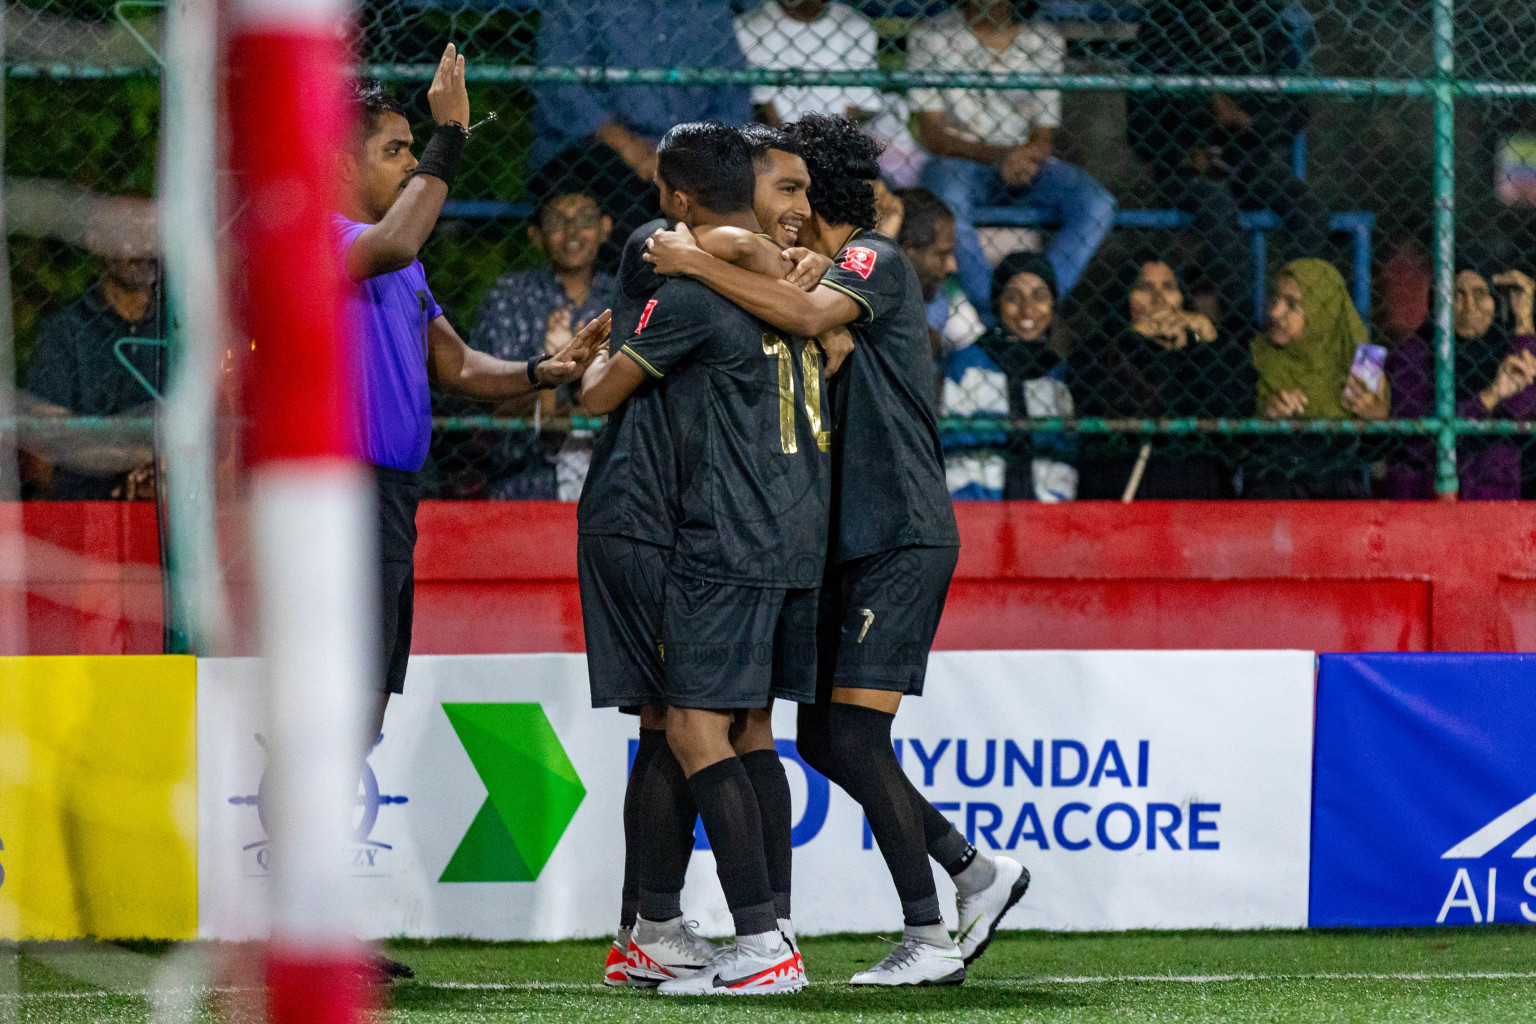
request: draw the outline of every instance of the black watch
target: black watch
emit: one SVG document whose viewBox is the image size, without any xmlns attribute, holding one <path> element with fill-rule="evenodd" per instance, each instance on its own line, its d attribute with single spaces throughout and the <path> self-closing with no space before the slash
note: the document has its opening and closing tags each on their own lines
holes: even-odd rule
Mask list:
<svg viewBox="0 0 1536 1024">
<path fill-rule="evenodd" d="M 545 390 L 555 386 L 541 383 L 537 373 L 538 366 L 551 357 L 546 353 L 534 357 L 526 361 L 526 370 L 528 379 L 534 390 Z"/>
</svg>

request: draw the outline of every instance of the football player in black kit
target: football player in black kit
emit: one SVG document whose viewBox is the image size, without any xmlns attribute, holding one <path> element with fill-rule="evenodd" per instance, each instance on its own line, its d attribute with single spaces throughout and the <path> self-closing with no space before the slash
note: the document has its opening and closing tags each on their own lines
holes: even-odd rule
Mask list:
<svg viewBox="0 0 1536 1024">
<path fill-rule="evenodd" d="M 612 411 L 641 388 L 658 388 L 675 457 L 676 544 L 667 573 L 661 635 L 665 645 L 661 699 L 667 706 L 667 738 L 714 848 L 722 882 L 736 925 L 736 943 L 713 952 L 710 962 L 670 964 L 660 991 L 671 994 L 795 991 L 804 985 L 804 967 L 788 932 L 788 787 L 773 747 L 767 709 L 774 694 L 803 701 L 814 700 L 816 595 L 825 548 L 827 479 L 819 349 L 814 341 L 786 338 L 694 282 L 665 283 L 646 303 L 618 352 L 594 364 L 584 382 L 583 405 L 595 414 Z M 657 149 L 663 210 L 681 222 L 707 225 L 725 246 L 740 245 L 746 265 L 783 272 L 789 265 L 775 245 L 759 235 L 753 204 L 753 162 L 745 140 L 724 125 L 696 124 L 674 128 Z M 777 771 L 783 814 L 763 814 L 758 797 L 763 782 L 746 764 L 754 755 Z M 630 945 L 634 951 L 651 925 L 650 849 L 640 865 L 640 911 Z M 769 820 L 782 817 L 782 874 L 771 870 L 764 839 L 777 838 Z M 642 791 L 645 804 L 663 786 L 654 760 Z M 642 846 L 662 832 L 647 822 Z"/>
<path fill-rule="evenodd" d="M 893 753 L 890 728 L 903 695 L 921 694 L 927 658 L 957 559 L 959 542 L 932 405 L 932 357 L 919 282 L 896 242 L 872 232 L 879 146 L 845 118 L 808 115 L 785 129 L 810 168 L 812 216 L 800 234 L 801 245 L 833 258 L 833 267 L 811 292 L 722 262 L 694 245 L 685 228 L 655 235 L 647 256 L 663 274 L 691 276 L 774 326 L 794 334 L 817 335 L 836 325 L 849 325 L 856 349 L 831 385 L 833 478 L 832 529 L 819 642 L 818 702 L 801 708 L 797 741 L 803 758 L 850 793 L 862 806 L 900 896 L 905 924 L 903 939 L 883 961 L 851 979 L 861 985 L 956 984 L 965 978 L 965 966 L 983 952 L 1003 915 L 1025 894 L 1029 874 L 1011 858 L 981 855 L 910 783 Z M 959 930 L 955 939 L 945 930 L 927 858 L 931 854 L 952 875 L 958 891 Z"/>
<path fill-rule="evenodd" d="M 714 952 L 688 925 L 679 906 L 697 814 L 680 767 L 666 745 L 660 645 L 662 588 L 675 534 L 675 454 L 662 407 L 662 381 L 648 380 L 611 415 L 596 445 L 578 510 L 578 566 L 593 706 L 617 707 L 640 716 L 640 731 L 623 804 L 625 855 L 620 924 L 604 965 L 604 984 L 650 986 L 692 971 Z M 771 884 L 782 930 L 790 937 L 791 801 L 788 780 L 775 750 L 769 719 L 762 714 L 733 739 L 759 802 Z M 751 151 L 756 178 L 753 207 L 761 233 L 781 250 L 796 244 L 799 229 L 809 217 L 807 168 L 781 133 L 760 124 L 740 129 Z M 664 281 L 642 258 L 646 239 L 669 222 L 658 218 L 633 232 L 622 253 L 611 353 L 633 332 L 648 301 Z M 770 253 L 744 229 L 694 224 L 700 244 L 715 255 L 780 274 L 789 271 L 812 286 L 831 263 L 822 256 L 802 257 L 798 264 L 764 262 Z M 821 340 L 831 351 L 851 351 L 851 341 L 843 329 Z"/>
</svg>

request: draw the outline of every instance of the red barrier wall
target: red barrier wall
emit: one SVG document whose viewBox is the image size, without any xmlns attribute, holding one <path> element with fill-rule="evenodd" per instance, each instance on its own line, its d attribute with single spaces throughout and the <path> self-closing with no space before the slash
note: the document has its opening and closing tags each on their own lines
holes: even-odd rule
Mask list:
<svg viewBox="0 0 1536 1024">
<path fill-rule="evenodd" d="M 942 648 L 1298 648 L 1325 651 L 1405 650 L 1536 651 L 1536 505 L 1480 503 L 1081 503 L 1053 506 L 1030 503 L 962 503 L 957 506 L 964 547 L 938 640 Z M 426 502 L 419 513 L 415 649 L 419 653 L 581 651 L 583 644 L 574 555 L 574 506 L 555 503 Z M 25 600 L 30 653 L 140 653 L 160 650 L 161 607 L 154 515 L 148 504 L 34 504 L 20 506 L 26 542 L 25 585 L 11 565 L 0 579 L 0 599 Z M 0 615 L 0 652 L 21 650 Z"/>
<path fill-rule="evenodd" d="M 162 651 L 163 605 L 155 508 L 150 502 L 35 502 L 0 505 L 0 654 L 144 654 Z"/>
<path fill-rule="evenodd" d="M 963 548 L 937 645 L 950 649 L 1071 648 L 1294 648 L 1341 652 L 1379 650 L 1536 651 L 1536 506 L 1516 503 L 1138 503 L 1078 503 L 1050 506 L 1033 503 L 958 503 Z M 574 560 L 574 509 L 567 504 L 428 502 L 420 510 L 414 650 L 424 653 L 522 652 L 583 649 Z"/>
</svg>

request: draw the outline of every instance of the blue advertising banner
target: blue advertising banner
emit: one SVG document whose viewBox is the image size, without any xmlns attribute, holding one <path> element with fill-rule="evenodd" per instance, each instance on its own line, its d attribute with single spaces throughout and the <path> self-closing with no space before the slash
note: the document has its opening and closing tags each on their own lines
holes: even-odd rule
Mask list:
<svg viewBox="0 0 1536 1024">
<path fill-rule="evenodd" d="M 1536 711 L 1536 655 L 1363 654 L 1321 656 L 1318 679 L 1309 922 L 1311 926 L 1399 926 L 1536 921 Z"/>
</svg>

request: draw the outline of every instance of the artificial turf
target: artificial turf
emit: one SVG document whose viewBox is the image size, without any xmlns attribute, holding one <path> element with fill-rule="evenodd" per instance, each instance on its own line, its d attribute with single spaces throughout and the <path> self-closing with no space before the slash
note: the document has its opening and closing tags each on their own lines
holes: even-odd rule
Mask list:
<svg viewBox="0 0 1536 1024">
<path fill-rule="evenodd" d="M 388 953 L 414 966 L 416 979 L 394 985 L 379 1016 L 381 1023 L 561 1022 L 848 1021 L 887 1019 L 991 1021 L 1206 1021 L 1536 1022 L 1536 928 L 1493 926 L 1484 928 L 1397 931 L 1217 932 L 1078 934 L 1002 933 L 960 988 L 886 991 L 856 990 L 839 982 L 889 949 L 882 939 L 863 936 L 808 938 L 802 944 L 813 985 L 797 996 L 678 1000 L 598 984 L 605 942 L 507 943 L 401 941 L 388 943 Z M 0 1023 L 150 1022 L 148 990 L 165 976 L 165 948 L 27 945 L 10 967 L 1 970 Z M 228 993 L 205 1002 L 192 1016 L 212 1021 L 248 1017 L 249 1001 Z M 181 955 L 183 977 L 194 975 L 206 956 Z"/>
</svg>

